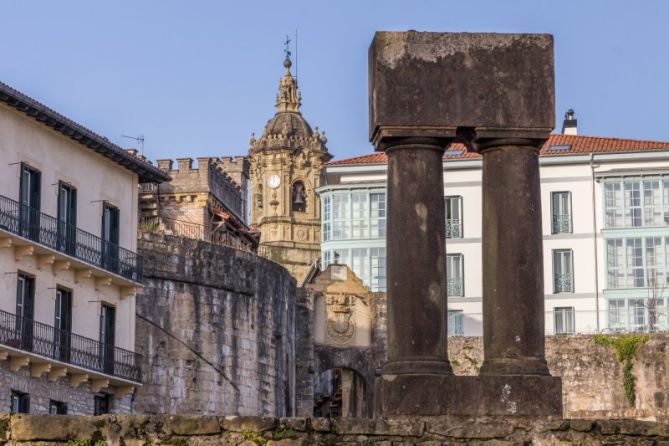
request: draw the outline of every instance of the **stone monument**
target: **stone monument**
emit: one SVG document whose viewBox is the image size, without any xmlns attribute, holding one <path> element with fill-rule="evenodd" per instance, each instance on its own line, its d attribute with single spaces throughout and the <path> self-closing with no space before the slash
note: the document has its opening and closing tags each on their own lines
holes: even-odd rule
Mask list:
<svg viewBox="0 0 669 446">
<path fill-rule="evenodd" d="M 411 414 L 416 415 L 562 415 L 560 378 L 550 376 L 544 356 L 544 311 L 541 215 L 538 151 L 554 126 L 554 72 L 552 35 L 532 34 L 433 33 L 429 32 L 377 32 L 369 50 L 370 138 L 378 151 L 385 151 L 388 157 L 387 277 L 388 287 L 388 359 L 376 384 L 375 411 L 377 415 Z M 442 157 L 446 148 L 455 141 L 464 142 L 469 149 L 483 154 L 483 282 L 484 362 L 478 377 L 453 376 L 447 353 L 447 315 L 444 201 Z"/>
</svg>

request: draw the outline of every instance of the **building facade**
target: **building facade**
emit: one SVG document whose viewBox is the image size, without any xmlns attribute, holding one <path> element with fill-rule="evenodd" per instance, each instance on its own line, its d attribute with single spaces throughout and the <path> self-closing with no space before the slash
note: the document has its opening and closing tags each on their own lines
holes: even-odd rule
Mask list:
<svg viewBox="0 0 669 446">
<path fill-rule="evenodd" d="M 168 176 L 100 136 L 8 86 L 0 84 L 0 220 L 0 412 L 61 413 L 87 414 L 130 411 L 133 391 L 141 384 L 141 373 L 135 353 L 135 293 L 142 280 L 142 261 L 136 253 L 138 204 L 137 191 L 139 182 L 158 182 L 169 180 Z"/>
<path fill-rule="evenodd" d="M 325 144 L 327 140 L 324 133 L 312 128 L 299 111 L 301 99 L 296 80 L 290 72 L 291 62 L 288 56 L 284 61 L 285 73 L 280 81 L 274 117 L 268 121 L 260 138 L 251 137 L 249 154 L 251 194 L 250 212 L 252 225 L 260 232 L 260 253 L 287 268 L 300 283 L 310 266 L 320 256 L 321 206 L 315 191 L 321 184 L 321 174 L 324 163 L 332 159 Z"/>
<path fill-rule="evenodd" d="M 669 276 L 669 143 L 577 136 L 572 112 L 565 134 L 552 135 L 541 150 L 540 159 L 543 217 L 546 334 L 666 330 L 668 293 L 664 293 Z M 322 267 L 334 262 L 347 264 L 374 291 L 385 291 L 386 158 L 384 154 L 375 154 L 330 162 L 325 167 L 326 185 L 317 189 L 322 205 Z M 446 152 L 443 165 L 446 214 L 449 333 L 453 335 L 482 335 L 481 222 L 481 158 L 456 143 Z M 522 229 L 523 221 L 513 222 Z"/>
</svg>

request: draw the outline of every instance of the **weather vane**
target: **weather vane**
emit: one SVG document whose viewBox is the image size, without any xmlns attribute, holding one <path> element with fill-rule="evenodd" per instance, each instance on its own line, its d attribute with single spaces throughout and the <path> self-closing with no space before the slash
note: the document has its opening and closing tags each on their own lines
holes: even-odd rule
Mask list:
<svg viewBox="0 0 669 446">
<path fill-rule="evenodd" d="M 290 35 L 286 35 L 286 39 L 285 44 L 284 42 L 285 47 L 284 51 L 286 58 L 290 58 L 291 54 L 289 47 L 291 40 L 289 36 Z"/>
</svg>

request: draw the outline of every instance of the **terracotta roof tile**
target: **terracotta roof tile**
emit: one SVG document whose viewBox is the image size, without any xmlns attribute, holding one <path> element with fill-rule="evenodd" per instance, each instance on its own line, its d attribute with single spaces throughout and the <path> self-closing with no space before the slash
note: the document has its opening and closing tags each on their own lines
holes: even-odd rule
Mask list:
<svg viewBox="0 0 669 446">
<path fill-rule="evenodd" d="M 540 151 L 541 156 L 560 156 L 576 154 L 595 153 L 634 152 L 642 152 L 669 149 L 669 142 L 611 138 L 555 134 L 551 134 L 549 138 Z M 385 164 L 387 160 L 385 153 L 377 152 L 371 154 L 327 162 L 327 166 L 374 164 Z M 444 159 L 476 159 L 481 157 L 478 153 L 467 151 L 463 144 L 455 143 L 445 153 Z M 569 146 L 559 150 L 550 149 L 555 146 Z"/>
</svg>

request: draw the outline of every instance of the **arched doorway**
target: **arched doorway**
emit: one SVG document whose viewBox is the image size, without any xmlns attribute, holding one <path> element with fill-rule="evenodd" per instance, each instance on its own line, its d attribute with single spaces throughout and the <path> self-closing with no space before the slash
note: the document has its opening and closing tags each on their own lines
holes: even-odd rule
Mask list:
<svg viewBox="0 0 669 446">
<path fill-rule="evenodd" d="M 352 369 L 346 368 L 333 368 L 320 373 L 316 379 L 314 389 L 314 408 L 313 415 L 316 417 L 325 417 L 332 418 L 336 417 L 351 418 L 364 418 L 367 414 L 367 410 L 365 396 L 365 382 L 363 377 L 359 373 Z"/>
</svg>

